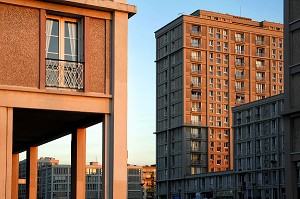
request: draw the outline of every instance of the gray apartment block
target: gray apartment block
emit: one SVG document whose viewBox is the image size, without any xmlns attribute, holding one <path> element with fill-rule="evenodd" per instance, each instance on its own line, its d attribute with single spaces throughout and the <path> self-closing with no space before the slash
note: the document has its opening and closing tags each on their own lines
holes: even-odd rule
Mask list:
<svg viewBox="0 0 300 199">
<path fill-rule="evenodd" d="M 67 199 L 71 198 L 71 165 L 63 165 L 59 164 L 59 161 L 54 158 L 47 157 L 45 158 L 40 158 L 38 161 L 38 192 L 37 199 Z M 102 199 L 102 166 L 95 162 L 91 162 L 90 165 L 86 165 L 86 199 Z M 138 166 L 134 166 L 128 165 L 128 199 L 140 199 L 142 195 L 141 178 L 142 180 L 142 167 Z M 19 167 L 20 179 L 26 179 L 26 159 L 20 162 Z M 19 199 L 26 199 L 26 188 L 25 184 L 19 184 Z"/>
<path fill-rule="evenodd" d="M 280 115 L 283 111 L 284 106 L 283 101 L 283 94 L 278 95 L 246 104 L 233 108 L 234 150 L 234 167 L 237 189 L 237 198 L 277 199 L 285 198 L 285 180 L 284 147 L 284 138 L 283 119 Z"/>
<path fill-rule="evenodd" d="M 234 147 L 234 170 L 197 174 L 186 176 L 184 180 L 180 182 L 175 180 L 170 183 L 172 198 L 197 199 L 201 198 L 228 199 L 285 199 L 285 191 L 284 140 L 283 119 L 280 115 L 283 111 L 284 106 L 283 101 L 283 94 L 252 102 L 233 108 L 233 125 Z M 162 192 L 162 187 L 158 187 L 157 191 Z"/>
</svg>

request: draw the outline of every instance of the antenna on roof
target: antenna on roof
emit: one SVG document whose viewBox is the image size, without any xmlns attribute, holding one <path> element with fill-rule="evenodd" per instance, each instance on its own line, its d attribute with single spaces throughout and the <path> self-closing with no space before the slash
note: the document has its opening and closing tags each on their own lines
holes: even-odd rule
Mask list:
<svg viewBox="0 0 300 199">
<path fill-rule="evenodd" d="M 242 4 L 240 4 L 240 18 L 241 16 L 242 8 Z M 242 2 L 241 0 L 240 3 Z"/>
</svg>

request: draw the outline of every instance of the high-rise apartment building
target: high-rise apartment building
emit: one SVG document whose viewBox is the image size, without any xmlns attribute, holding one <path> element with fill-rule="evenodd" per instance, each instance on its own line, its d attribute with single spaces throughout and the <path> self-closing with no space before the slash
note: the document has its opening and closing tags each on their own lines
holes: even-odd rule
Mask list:
<svg viewBox="0 0 300 199">
<path fill-rule="evenodd" d="M 300 82 L 300 53 L 299 49 L 300 43 L 300 1 L 292 0 L 284 0 L 284 24 L 285 32 L 284 37 L 286 41 L 284 46 L 285 54 L 285 71 L 285 113 L 284 117 L 285 135 L 285 141 L 286 145 L 285 149 L 286 181 L 286 198 L 293 199 L 298 199 L 300 196 L 300 115 L 299 117 L 300 109 L 300 100 L 299 102 L 300 94 L 299 90 Z"/>
<path fill-rule="evenodd" d="M 283 92 L 283 25 L 266 21 L 256 22 L 248 18 L 235 16 L 207 11 L 199 10 L 189 15 L 183 15 L 156 31 L 156 47 L 157 87 L 156 110 L 157 184 L 158 198 L 170 198 L 172 193 L 179 190 L 170 190 L 174 187 L 183 187 L 183 179 L 187 176 L 196 174 L 226 170 L 233 168 L 233 141 L 231 134 L 231 108 L 238 105 L 271 96 Z"/>
</svg>

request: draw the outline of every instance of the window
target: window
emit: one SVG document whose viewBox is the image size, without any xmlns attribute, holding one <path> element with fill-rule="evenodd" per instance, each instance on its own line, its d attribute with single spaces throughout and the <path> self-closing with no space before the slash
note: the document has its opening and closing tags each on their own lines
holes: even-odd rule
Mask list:
<svg viewBox="0 0 300 199">
<path fill-rule="evenodd" d="M 242 45 L 236 45 L 235 50 L 236 48 L 236 53 L 243 54 L 244 54 L 244 46 Z"/>
<path fill-rule="evenodd" d="M 56 87 L 76 89 L 83 89 L 83 77 L 84 71 L 82 60 L 83 62 L 83 56 L 79 56 L 83 50 L 82 47 L 83 45 L 81 41 L 80 37 L 83 37 L 82 33 L 79 28 L 80 23 L 75 19 L 53 16 L 47 16 L 46 25 L 46 87 Z"/>
<path fill-rule="evenodd" d="M 235 41 L 238 42 L 244 42 L 244 33 L 236 33 L 235 36 Z"/>
</svg>

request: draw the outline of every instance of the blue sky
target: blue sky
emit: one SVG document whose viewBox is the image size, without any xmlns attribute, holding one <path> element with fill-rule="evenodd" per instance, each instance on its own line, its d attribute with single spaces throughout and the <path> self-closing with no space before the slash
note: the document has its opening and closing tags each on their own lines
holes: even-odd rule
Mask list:
<svg viewBox="0 0 300 199">
<path fill-rule="evenodd" d="M 152 133 L 155 132 L 155 39 L 154 32 L 182 14 L 189 14 L 198 9 L 200 9 L 229 14 L 251 18 L 256 21 L 260 21 L 264 20 L 281 23 L 283 22 L 283 0 L 128 0 L 127 3 L 138 6 L 138 13 L 129 20 L 128 55 L 128 163 L 140 165 L 155 163 L 155 135 Z M 39 147 L 39 157 L 44 156 L 50 156 L 60 160 L 61 163 L 69 164 L 70 160 L 70 135 L 66 137 Z M 97 161 L 101 162 L 101 125 L 97 125 L 87 130 L 87 162 L 92 161 Z M 20 159 L 24 158 L 24 154 L 22 154 Z"/>
</svg>

